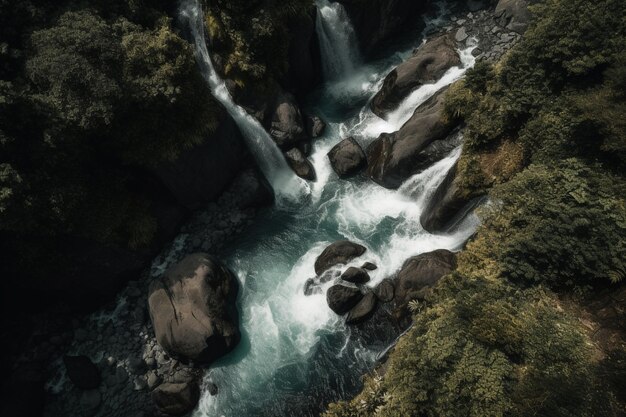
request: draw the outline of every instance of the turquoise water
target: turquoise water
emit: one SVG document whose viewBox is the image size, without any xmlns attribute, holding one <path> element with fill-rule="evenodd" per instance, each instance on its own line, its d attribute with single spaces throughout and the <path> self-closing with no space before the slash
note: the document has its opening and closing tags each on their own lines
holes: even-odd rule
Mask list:
<svg viewBox="0 0 626 417">
<path fill-rule="evenodd" d="M 213 69 L 197 18 L 201 13 L 194 0 L 188 0 L 181 12 L 191 24 L 197 23 L 194 33 L 200 64 L 215 96 L 222 100 L 249 139 L 250 150 L 265 162 L 261 165 L 280 198 L 276 206 L 261 213 L 252 227 L 226 250 L 223 259 L 241 281 L 239 304 L 243 340 L 235 351 L 211 367 L 204 379 L 218 385 L 219 394 L 211 397 L 205 390 L 194 416 L 316 416 L 330 401 L 354 395 L 360 387 L 362 375 L 373 368 L 379 354 L 387 349 L 397 335 L 397 329 L 387 323 L 383 308 L 369 322 L 358 327 L 349 327 L 327 307 L 325 294 L 305 296 L 303 290 L 305 280 L 314 276 L 313 264 L 316 258 L 327 245 L 339 239 L 350 239 L 368 248 L 364 256 L 354 261 L 355 266 L 369 260 L 380 267 L 372 273 L 372 286 L 394 273 L 408 257 L 441 248 L 458 250 L 474 231 L 477 223 L 473 215 L 466 219 L 452 235 L 431 235 L 422 229 L 418 219 L 427 201 L 460 154 L 460 147 L 427 170 L 407 180 L 399 190 L 387 190 L 362 177 L 342 181 L 333 173 L 326 155 L 333 146 L 347 136 L 354 136 L 364 148 L 382 132 L 395 132 L 412 114 L 415 108 L 442 87 L 460 78 L 473 63 L 470 48 L 461 52 L 463 66 L 449 70 L 436 84 L 424 86 L 411 95 L 385 121 L 370 113 L 367 103 L 380 87 L 386 74 L 422 41 L 418 36 L 411 48 L 390 52 L 388 57 L 375 62 L 359 63 L 340 79 L 326 85 L 310 96 L 309 109 L 329 122 L 325 135 L 316 141 L 311 158 L 318 175 L 317 182 L 304 184 L 275 164 L 268 164 L 266 158 L 275 158 L 275 148 L 267 140 L 267 134 L 231 100 Z M 327 38 L 329 30 L 342 30 L 340 21 L 334 20 L 324 25 Z M 321 57 L 326 60 L 341 59 L 341 53 Z M 345 14 L 339 12 L 327 14 L 334 19 Z M 432 26 L 443 21 L 439 19 L 428 22 Z M 335 69 L 342 63 L 326 66 Z"/>
</svg>

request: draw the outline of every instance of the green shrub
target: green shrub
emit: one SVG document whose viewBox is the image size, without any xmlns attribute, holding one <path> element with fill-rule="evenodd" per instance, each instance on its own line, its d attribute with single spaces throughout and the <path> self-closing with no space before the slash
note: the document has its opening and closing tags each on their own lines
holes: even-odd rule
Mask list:
<svg viewBox="0 0 626 417">
<path fill-rule="evenodd" d="M 388 417 L 427 416 L 571 416 L 612 415 L 615 410 L 614 397 L 605 390 L 594 359 L 594 353 L 584 333 L 575 319 L 562 312 L 552 294 L 539 288 L 523 290 L 499 280 L 471 279 L 457 274 L 445 278 L 440 284 L 430 306 L 414 317 L 414 326 L 392 352 L 384 378 L 369 377 L 361 394 L 351 401 L 334 404 L 328 408 L 325 417 L 378 416 Z"/>
</svg>

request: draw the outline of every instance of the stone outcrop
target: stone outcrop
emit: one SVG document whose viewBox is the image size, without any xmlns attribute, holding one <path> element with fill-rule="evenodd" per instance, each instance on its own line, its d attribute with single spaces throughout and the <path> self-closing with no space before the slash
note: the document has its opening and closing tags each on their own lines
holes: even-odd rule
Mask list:
<svg viewBox="0 0 626 417">
<path fill-rule="evenodd" d="M 353 267 L 349 267 L 341 276 L 341 280 L 355 284 L 364 284 L 370 281 L 370 277 L 368 273 L 365 269 Z"/>
<path fill-rule="evenodd" d="M 451 147 L 445 143 L 436 144 L 435 142 L 445 141 L 455 126 L 444 117 L 443 112 L 445 90 L 442 90 L 418 107 L 409 121 L 404 124 L 399 131 L 391 134 L 383 134 L 369 146 L 367 152 L 369 177 L 377 183 L 387 188 L 398 188 L 406 179 L 431 165 L 435 159 L 443 157 Z"/>
<path fill-rule="evenodd" d="M 367 292 L 363 297 L 348 313 L 346 316 L 346 323 L 352 325 L 361 323 L 365 321 L 371 317 L 374 313 L 376 309 L 378 301 L 376 295 L 372 292 Z"/>
<path fill-rule="evenodd" d="M 316 180 L 316 173 L 314 168 L 310 161 L 306 157 L 304 153 L 298 148 L 292 148 L 292 149 L 284 153 L 286 161 L 292 170 L 300 177 L 307 180 L 312 181 Z"/>
<path fill-rule="evenodd" d="M 347 313 L 361 301 L 364 296 L 360 289 L 354 286 L 349 286 L 341 284 L 336 284 L 329 288 L 327 292 L 327 302 L 330 308 L 338 315 L 343 315 Z"/>
<path fill-rule="evenodd" d="M 460 58 L 457 52 L 454 37 L 449 33 L 431 39 L 415 51 L 412 57 L 395 68 L 385 79 L 381 89 L 372 100 L 371 107 L 373 112 L 380 117 L 384 117 L 390 112 L 397 108 L 399 104 L 421 85 L 435 82 L 450 68 L 461 64 Z"/>
<path fill-rule="evenodd" d="M 199 401 L 200 391 L 197 383 L 193 381 L 182 383 L 168 383 L 158 386 L 152 393 L 152 398 L 158 410 L 162 413 L 173 416 L 181 416 L 193 411 Z"/>
<path fill-rule="evenodd" d="M 364 246 L 345 240 L 347 241 L 341 241 L 335 242 L 327 247 L 318 257 L 315 262 L 315 271 L 318 276 L 330 268 L 338 264 L 345 264 L 349 262 L 353 259 L 362 255 L 367 250 Z"/>
<path fill-rule="evenodd" d="M 511 30 L 520 34 L 524 33 L 528 27 L 532 16 L 529 10 L 528 11 L 529 0 L 500 0 L 497 5 L 495 11 L 495 16 L 499 24 L 507 29 Z"/>
<path fill-rule="evenodd" d="M 394 299 L 395 293 L 395 288 L 393 280 L 386 278 L 374 289 L 374 293 L 381 302 L 386 303 L 390 302 Z"/>
<path fill-rule="evenodd" d="M 395 278 L 395 294 L 394 303 L 398 306 L 403 306 L 413 299 L 422 299 L 425 294 L 424 291 L 433 286 L 444 276 L 456 269 L 456 255 L 450 251 L 441 249 L 432 252 L 426 253 L 410 258 L 405 262 Z"/>
<path fill-rule="evenodd" d="M 420 223 L 425 230 L 431 233 L 445 232 L 451 227 L 458 214 L 468 207 L 473 202 L 462 193 L 457 177 L 457 169 L 458 163 L 455 163 L 428 202 L 420 217 Z"/>
<path fill-rule="evenodd" d="M 209 255 L 200 253 L 188 256 L 165 272 L 163 276 L 156 280 L 150 285 L 148 305 L 157 342 L 171 355 L 187 360 L 204 363 L 210 363 L 232 350 L 240 340 L 235 303 L 238 286 L 237 280 L 230 271 Z"/>
<path fill-rule="evenodd" d="M 367 159 L 363 150 L 354 138 L 350 137 L 343 140 L 332 148 L 328 154 L 328 157 L 334 170 L 340 178 L 348 178 L 360 172 L 367 164 Z"/>
<path fill-rule="evenodd" d="M 269 132 L 272 137 L 278 146 L 283 149 L 289 149 L 295 146 L 299 143 L 308 139 L 299 106 L 295 98 L 292 94 L 285 92 L 279 92 L 276 97 L 273 109 L 270 113 L 271 120 Z"/>
</svg>

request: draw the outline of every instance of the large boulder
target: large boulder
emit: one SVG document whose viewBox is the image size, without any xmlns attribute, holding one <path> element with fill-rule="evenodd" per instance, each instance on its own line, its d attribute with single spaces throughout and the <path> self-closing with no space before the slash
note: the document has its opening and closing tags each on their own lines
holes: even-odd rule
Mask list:
<svg viewBox="0 0 626 417">
<path fill-rule="evenodd" d="M 76 387 L 85 390 L 89 390 L 99 388 L 101 381 L 101 376 L 99 370 L 87 356 L 66 356 L 63 357 L 63 361 L 69 378 Z"/>
<path fill-rule="evenodd" d="M 374 289 L 374 293 L 381 302 L 386 303 L 391 302 L 394 298 L 395 292 L 395 288 L 393 280 L 386 278 Z"/>
<path fill-rule="evenodd" d="M 362 148 L 354 138 L 350 137 L 343 140 L 332 148 L 328 154 L 333 170 L 335 171 L 340 178 L 348 178 L 360 172 L 367 164 L 367 158 Z"/>
<path fill-rule="evenodd" d="M 314 267 L 315 271 L 318 276 L 333 266 L 340 264 L 345 264 L 349 262 L 353 259 L 362 255 L 366 251 L 365 247 L 356 243 L 345 240 L 335 242 L 328 246 L 320 255 L 316 260 Z"/>
<path fill-rule="evenodd" d="M 500 0 L 497 5 L 494 14 L 497 20 L 500 25 L 518 33 L 523 34 L 526 30 L 532 18 L 532 16 L 528 8 L 529 0 Z"/>
<path fill-rule="evenodd" d="M 456 269 L 456 255 L 450 251 L 441 249 L 426 253 L 410 258 L 405 262 L 395 278 L 395 302 L 396 306 L 404 306 L 410 301 L 414 299 L 421 299 L 425 295 L 425 291 L 433 286 L 444 276 Z"/>
<path fill-rule="evenodd" d="M 356 284 L 364 284 L 370 281 L 370 277 L 368 273 L 365 269 L 361 268 L 354 267 L 350 267 L 341 275 L 341 279 L 348 282 Z"/>
<path fill-rule="evenodd" d="M 316 173 L 314 167 L 301 150 L 297 148 L 293 148 L 284 154 L 287 162 L 291 169 L 300 177 L 307 180 L 312 181 L 316 180 Z"/>
<path fill-rule="evenodd" d="M 425 230 L 431 233 L 445 232 L 451 228 L 460 213 L 472 205 L 472 200 L 467 197 L 462 191 L 457 176 L 457 169 L 458 163 L 455 163 L 426 205 L 420 217 L 420 223 Z"/>
<path fill-rule="evenodd" d="M 443 114 L 445 90 L 441 90 L 417 108 L 411 118 L 397 132 L 390 134 L 384 133 L 369 146 L 367 151 L 368 163 L 367 173 L 372 180 L 385 187 L 393 189 L 397 188 L 409 177 L 425 169 L 438 159 L 443 158 L 455 145 L 446 141 L 454 128 L 454 124 L 447 120 Z"/>
<path fill-rule="evenodd" d="M 415 51 L 414 55 L 394 69 L 385 79 L 381 89 L 372 100 L 371 107 L 373 112 L 380 117 L 384 117 L 390 112 L 397 108 L 399 104 L 421 85 L 436 82 L 450 68 L 461 64 L 460 58 L 457 52 L 454 38 L 452 34 L 448 33 L 429 40 Z"/>
<path fill-rule="evenodd" d="M 151 395 L 154 403 L 159 411 L 167 415 L 177 416 L 181 416 L 193 411 L 199 401 L 200 391 L 197 382 L 192 381 L 181 383 L 168 383 L 162 384 L 153 390 Z"/>
<path fill-rule="evenodd" d="M 373 292 L 369 292 L 363 296 L 363 297 L 348 313 L 346 317 L 346 323 L 351 325 L 360 323 L 366 320 L 371 317 L 374 313 L 376 309 L 377 305 L 377 297 Z"/>
<path fill-rule="evenodd" d="M 336 314 L 341 315 L 345 314 L 358 304 L 364 296 L 360 289 L 356 287 L 339 284 L 336 284 L 329 288 L 327 292 L 327 302 L 329 306 Z"/>
<path fill-rule="evenodd" d="M 300 142 L 308 139 L 300 110 L 295 98 L 291 93 L 281 92 L 277 94 L 271 118 L 271 123 L 269 131 L 272 137 L 279 147 L 283 149 L 290 149 Z"/>
<path fill-rule="evenodd" d="M 185 257 L 182 261 L 168 269 L 163 276 L 151 282 L 148 299 L 150 314 L 157 341 L 172 356 L 204 363 L 210 363 L 232 350 L 240 340 L 240 335 L 235 304 L 239 283 L 229 270 L 207 254 L 199 253 Z"/>
</svg>

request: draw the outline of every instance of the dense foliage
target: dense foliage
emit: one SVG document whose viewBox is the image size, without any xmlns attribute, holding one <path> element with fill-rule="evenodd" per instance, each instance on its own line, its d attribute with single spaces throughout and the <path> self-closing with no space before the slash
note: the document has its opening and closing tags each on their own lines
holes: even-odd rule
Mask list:
<svg viewBox="0 0 626 417">
<path fill-rule="evenodd" d="M 475 279 L 458 274 L 443 279 L 431 301 L 414 318 L 413 328 L 397 345 L 389 361 L 384 377 L 370 376 L 362 393 L 351 401 L 332 404 L 324 416 L 332 417 L 476 416 L 607 416 L 615 414 L 615 400 L 600 376 L 600 369 L 593 359 L 594 352 L 578 322 L 572 317 L 564 313 L 553 295 L 541 289 L 520 289 L 501 280 Z"/>
<path fill-rule="evenodd" d="M 498 64 L 480 63 L 447 92 L 446 114 L 466 124 L 466 142 L 459 164 L 457 181 L 466 197 L 488 194 L 491 202 L 479 211 L 483 222 L 476 235 L 460 255 L 458 271 L 442 280 L 434 293 L 415 314 L 413 327 L 392 352 L 383 376 L 367 376 L 364 389 L 355 399 L 330 405 L 326 417 L 381 416 L 610 416 L 623 414 L 624 344 L 613 340 L 611 350 L 601 352 L 573 310 L 562 305 L 563 295 L 588 294 L 604 287 L 623 284 L 626 279 L 626 210 L 625 149 L 626 128 L 624 48 L 626 41 L 626 3 L 618 0 L 545 0 L 532 7 L 536 19 L 520 42 Z"/>
<path fill-rule="evenodd" d="M 547 284 L 554 288 L 622 280 L 625 274 L 626 182 L 624 178 L 626 136 L 624 90 L 626 83 L 623 46 L 626 41 L 626 5 L 621 1 L 607 0 L 598 2 L 547 0 L 534 6 L 536 21 L 519 44 L 495 67 L 483 62 L 469 73 L 466 80 L 452 88 L 447 98 L 448 116 L 461 118 L 467 123 L 466 148 L 459 163 L 459 181 L 467 197 L 482 194 L 497 186 L 490 194 L 495 205 L 484 213 L 485 224 L 479 236 L 479 244 L 492 247 L 478 256 L 495 260 L 503 276 L 513 280 Z"/>
<path fill-rule="evenodd" d="M 166 12 L 138 2 L 98 3 L 70 2 L 53 6 L 38 2 L 2 1 L 3 31 L 2 50 L 6 59 L 0 78 L 0 155 L 0 229 L 6 233 L 31 233 L 49 236 L 68 234 L 135 248 L 150 243 L 155 227 L 148 200 L 133 181 L 135 169 L 146 169 L 176 157 L 181 151 L 201 143 L 216 125 L 218 109 L 197 70 L 191 46 L 176 33 Z"/>
</svg>

